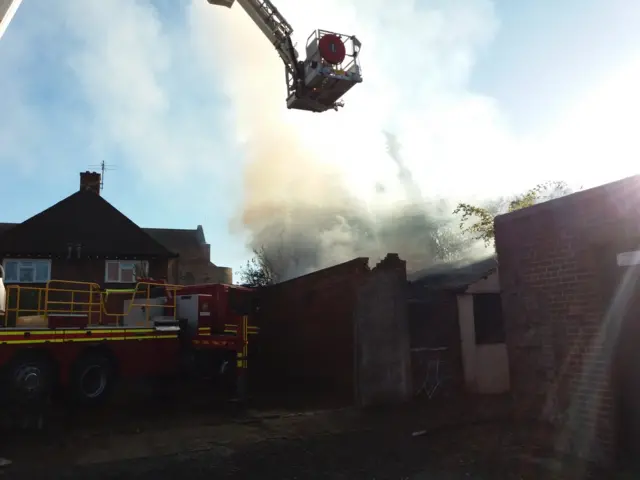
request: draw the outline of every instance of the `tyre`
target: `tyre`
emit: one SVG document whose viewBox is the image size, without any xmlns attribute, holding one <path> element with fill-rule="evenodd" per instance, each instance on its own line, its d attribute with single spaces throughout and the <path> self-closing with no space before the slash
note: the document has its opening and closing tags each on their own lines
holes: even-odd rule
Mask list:
<svg viewBox="0 0 640 480">
<path fill-rule="evenodd" d="M 73 368 L 71 378 L 71 392 L 75 400 L 80 404 L 90 406 L 101 404 L 108 398 L 113 389 L 115 381 L 115 371 L 113 363 L 107 354 L 100 352 L 92 352 L 83 355 L 79 358 Z"/>
<path fill-rule="evenodd" d="M 228 396 L 232 396 L 236 394 L 237 386 L 237 367 L 236 356 L 231 354 L 226 353 L 219 357 L 214 365 L 215 373 L 215 382 L 221 393 Z"/>
<path fill-rule="evenodd" d="M 54 382 L 54 369 L 51 361 L 46 356 L 33 353 L 27 353 L 17 357 L 8 365 L 6 383 L 9 400 L 21 405 L 32 405 L 43 404 L 49 400 L 53 390 Z"/>
</svg>

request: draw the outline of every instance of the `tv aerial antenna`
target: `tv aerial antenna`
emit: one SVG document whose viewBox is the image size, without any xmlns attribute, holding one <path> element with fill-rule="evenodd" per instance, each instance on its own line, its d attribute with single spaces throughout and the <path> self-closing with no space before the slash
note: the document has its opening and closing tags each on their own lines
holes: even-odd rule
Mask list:
<svg viewBox="0 0 640 480">
<path fill-rule="evenodd" d="M 105 173 L 108 171 L 112 171 L 116 169 L 114 165 L 107 164 L 104 160 L 99 163 L 101 164 L 94 165 L 90 165 L 89 168 L 96 169 L 100 169 L 101 174 L 100 181 L 100 190 L 102 191 L 104 187 L 104 185 Z"/>
</svg>

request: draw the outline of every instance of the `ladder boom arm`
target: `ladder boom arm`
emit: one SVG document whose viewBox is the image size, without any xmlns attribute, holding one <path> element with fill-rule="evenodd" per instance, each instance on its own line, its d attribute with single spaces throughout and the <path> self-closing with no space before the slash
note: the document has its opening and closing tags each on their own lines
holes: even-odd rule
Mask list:
<svg viewBox="0 0 640 480">
<path fill-rule="evenodd" d="M 285 65 L 287 93 L 287 108 L 319 112 L 323 112 L 329 109 L 336 109 L 343 104 L 339 99 L 357 83 L 362 82 L 360 67 L 357 60 L 360 44 L 356 37 L 317 29 L 307 42 L 305 61 L 300 61 L 292 39 L 293 28 L 273 4 L 271 0 L 207 0 L 209 4 L 231 8 L 236 1 L 250 17 L 275 48 Z M 0 0 L 0 38 L 1 38 L 23 0 Z M 352 58 L 346 66 L 341 66 L 346 56 Z M 350 42 L 352 53 L 347 53 L 344 46 Z"/>
</svg>

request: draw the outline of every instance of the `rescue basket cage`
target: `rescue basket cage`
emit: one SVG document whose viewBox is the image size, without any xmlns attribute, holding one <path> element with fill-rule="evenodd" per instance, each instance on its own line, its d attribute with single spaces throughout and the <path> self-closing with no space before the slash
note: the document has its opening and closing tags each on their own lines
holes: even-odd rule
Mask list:
<svg viewBox="0 0 640 480">
<path fill-rule="evenodd" d="M 315 50 L 318 50 L 321 58 L 325 61 L 327 66 L 332 69 L 332 73 L 340 76 L 344 76 L 356 82 L 361 81 L 362 73 L 359 58 L 361 43 L 355 36 L 337 33 L 332 31 L 317 29 L 308 38 L 306 44 L 306 49 L 308 57 L 312 57 Z"/>
<path fill-rule="evenodd" d="M 306 62 L 300 62 L 301 64 L 310 62 L 319 55 L 323 57 L 322 52 L 324 52 L 323 65 L 326 72 L 336 77 L 342 77 L 350 80 L 354 83 L 362 82 L 362 74 L 359 59 L 361 44 L 359 40 L 354 36 L 332 32 L 327 30 L 317 29 L 309 36 L 306 43 L 306 51 L 307 57 Z M 285 68 L 288 98 L 295 95 L 299 87 L 296 77 L 289 68 Z M 321 42 L 324 37 L 325 41 Z"/>
<path fill-rule="evenodd" d="M 55 328 L 56 319 L 64 319 L 66 323 L 73 319 L 80 326 L 123 325 L 125 317 L 135 309 L 141 309 L 146 323 L 151 325 L 154 317 L 161 316 L 167 319 L 172 318 L 176 321 L 177 307 L 177 293 L 183 286 L 147 280 L 137 282 L 134 288 L 124 289 L 102 289 L 98 283 L 62 280 L 50 280 L 43 286 L 5 285 L 6 294 L 4 314 L 0 313 L 3 327 L 28 327 Z"/>
</svg>

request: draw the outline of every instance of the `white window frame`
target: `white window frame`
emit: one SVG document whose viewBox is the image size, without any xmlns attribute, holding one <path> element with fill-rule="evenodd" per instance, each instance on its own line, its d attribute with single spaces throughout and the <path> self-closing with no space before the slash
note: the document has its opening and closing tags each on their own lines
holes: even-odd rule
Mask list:
<svg viewBox="0 0 640 480">
<path fill-rule="evenodd" d="M 10 258 L 3 259 L 3 267 L 5 274 L 4 283 L 19 284 L 43 284 L 51 280 L 51 259 L 32 259 Z M 22 269 L 33 269 L 33 281 L 20 281 L 20 273 Z M 47 272 L 46 279 L 36 277 L 36 265 L 47 265 Z M 17 263 L 17 277 L 13 278 L 8 275 L 9 271 L 7 265 L 13 263 Z"/>
<path fill-rule="evenodd" d="M 145 275 L 136 274 L 135 270 L 137 266 L 141 272 L 148 272 L 149 265 L 148 261 L 142 260 L 105 260 L 105 268 L 104 275 L 105 283 L 136 283 L 137 279 L 138 278 Z M 122 271 L 134 268 L 134 277 L 133 282 L 122 280 Z M 118 264 L 118 280 L 109 278 L 109 264 Z"/>
</svg>

